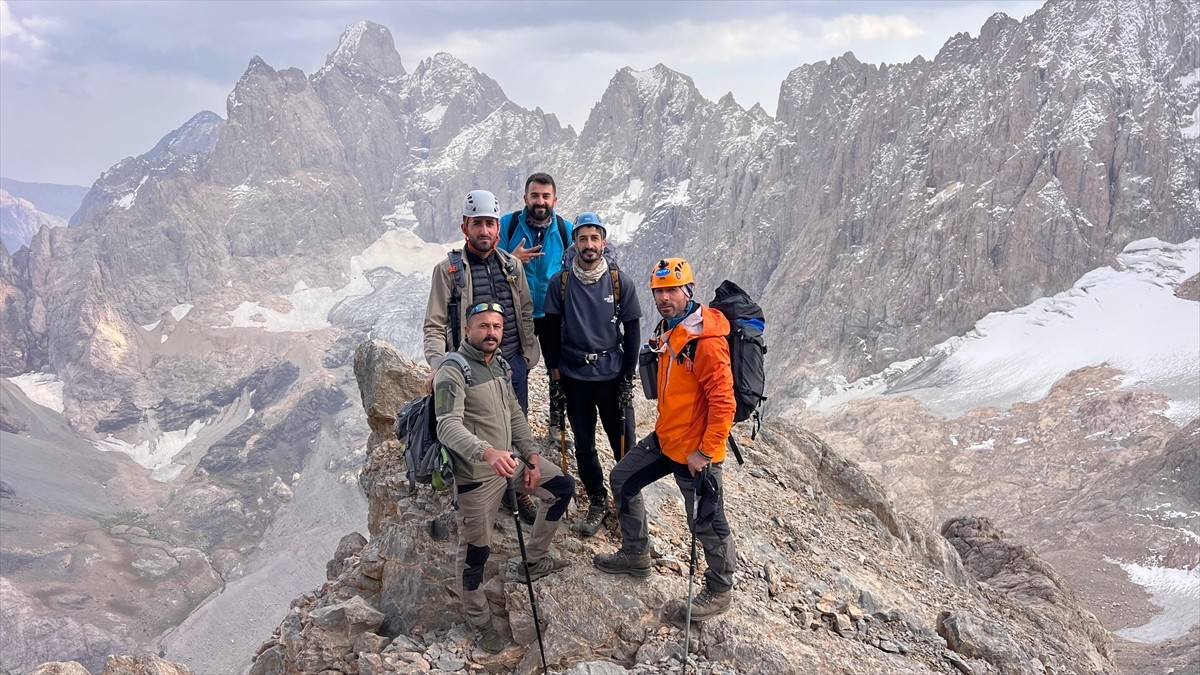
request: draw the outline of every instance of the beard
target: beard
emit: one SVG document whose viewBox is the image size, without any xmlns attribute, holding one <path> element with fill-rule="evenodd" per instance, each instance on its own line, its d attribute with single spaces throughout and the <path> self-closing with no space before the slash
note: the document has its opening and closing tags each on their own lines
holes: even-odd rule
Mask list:
<svg viewBox="0 0 1200 675">
<path fill-rule="evenodd" d="M 594 249 L 585 249 L 579 253 L 579 257 L 584 261 L 588 263 L 598 262 L 601 256 L 601 252 Z"/>
<path fill-rule="evenodd" d="M 529 212 L 533 219 L 539 222 L 544 221 L 550 217 L 550 207 L 542 205 L 538 205 L 529 207 Z"/>
<path fill-rule="evenodd" d="M 487 254 L 495 247 L 495 242 L 489 237 L 484 238 L 479 238 L 471 239 L 470 242 L 472 246 L 477 252 Z"/>
</svg>

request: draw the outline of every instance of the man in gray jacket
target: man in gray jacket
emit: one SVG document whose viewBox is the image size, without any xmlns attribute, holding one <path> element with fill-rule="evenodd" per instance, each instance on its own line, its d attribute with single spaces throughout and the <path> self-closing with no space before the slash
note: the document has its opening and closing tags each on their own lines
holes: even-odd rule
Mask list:
<svg viewBox="0 0 1200 675">
<path fill-rule="evenodd" d="M 466 365 L 445 358 L 435 374 L 433 385 L 438 438 L 452 452 L 458 508 L 458 539 L 457 569 L 461 574 L 461 598 L 466 621 L 480 632 L 479 648 L 494 654 L 503 650 L 508 640 L 492 625 L 490 608 L 483 589 L 484 577 L 497 510 L 510 478 L 520 493 L 532 495 L 541 500 L 527 548 L 527 565 L 517 564 L 517 574 L 521 581 L 539 579 L 565 566 L 565 562 L 549 554 L 550 544 L 574 492 L 574 478 L 562 474 L 555 464 L 541 459 L 527 420 L 516 400 L 505 361 L 498 353 L 504 336 L 505 308 L 496 302 L 482 301 L 467 307 L 465 338 L 458 351 Z"/>
<path fill-rule="evenodd" d="M 467 309 L 481 298 L 496 302 L 503 306 L 505 325 L 500 351 L 513 370 L 513 385 L 522 410 L 527 412 L 527 373 L 540 359 L 540 346 L 534 332 L 532 296 L 522 263 L 507 252 L 498 248 L 500 208 L 496 196 L 485 190 L 473 190 L 464 199 L 462 229 L 465 239 L 464 248 L 452 250 L 434 269 L 423 327 L 425 357 L 432 369 L 436 370 L 444 354 L 456 350 L 461 342 Z"/>
</svg>

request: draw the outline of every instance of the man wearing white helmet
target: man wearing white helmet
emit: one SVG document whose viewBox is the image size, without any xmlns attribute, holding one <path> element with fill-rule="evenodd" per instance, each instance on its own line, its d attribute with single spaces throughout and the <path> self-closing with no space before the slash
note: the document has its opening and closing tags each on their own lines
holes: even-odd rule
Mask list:
<svg viewBox="0 0 1200 675">
<path fill-rule="evenodd" d="M 528 411 L 527 372 L 540 359 L 540 347 L 534 333 L 532 296 L 522 263 L 510 254 L 498 248 L 500 207 L 495 195 L 485 190 L 473 190 L 464 199 L 461 228 L 465 239 L 464 248 L 452 250 L 434 269 L 423 329 L 425 358 L 435 372 L 446 352 L 457 350 L 463 339 L 467 308 L 479 302 L 496 302 L 504 308 L 504 331 L 499 349 L 513 370 L 513 385 L 522 410 Z M 426 384 L 428 390 L 432 382 L 432 374 Z"/>
</svg>

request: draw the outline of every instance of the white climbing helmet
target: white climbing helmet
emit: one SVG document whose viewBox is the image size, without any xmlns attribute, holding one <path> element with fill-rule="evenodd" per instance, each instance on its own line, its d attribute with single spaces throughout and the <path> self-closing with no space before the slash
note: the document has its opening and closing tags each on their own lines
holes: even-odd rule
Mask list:
<svg viewBox="0 0 1200 675">
<path fill-rule="evenodd" d="M 493 193 L 485 190 L 472 190 L 466 197 L 463 204 L 463 217 L 488 217 L 499 218 L 501 214 L 499 202 Z"/>
</svg>

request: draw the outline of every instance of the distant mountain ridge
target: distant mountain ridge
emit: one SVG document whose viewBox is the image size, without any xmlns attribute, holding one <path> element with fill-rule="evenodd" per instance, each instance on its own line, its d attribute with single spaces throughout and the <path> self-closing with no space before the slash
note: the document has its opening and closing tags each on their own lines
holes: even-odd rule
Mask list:
<svg viewBox="0 0 1200 675">
<path fill-rule="evenodd" d="M 58 227 L 64 225 L 79 206 L 88 189 L 80 186 L 22 182 L 7 178 L 0 178 L 0 240 L 7 251 L 11 253 L 30 243 L 33 237 L 41 227 Z"/>
<path fill-rule="evenodd" d="M 15 197 L 29 201 L 36 205 L 40 211 L 67 220 L 74 214 L 89 188 L 81 186 L 47 183 L 25 182 L 5 177 L 0 177 L 0 187 Z"/>
</svg>

